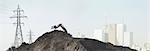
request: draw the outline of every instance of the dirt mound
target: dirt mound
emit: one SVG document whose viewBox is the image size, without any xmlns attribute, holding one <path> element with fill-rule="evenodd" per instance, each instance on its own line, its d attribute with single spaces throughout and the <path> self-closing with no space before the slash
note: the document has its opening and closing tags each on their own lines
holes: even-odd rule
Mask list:
<svg viewBox="0 0 150 51">
<path fill-rule="evenodd" d="M 131 49 L 128 47 L 116 46 L 110 43 L 105 43 L 94 39 L 82 38 L 74 38 L 68 33 L 61 31 L 57 30 L 53 30 L 55 31 L 48 32 L 39 37 L 36 41 L 31 44 L 23 43 L 20 47 L 16 48 L 13 48 L 14 51 L 137 51 L 133 49 Z"/>
</svg>

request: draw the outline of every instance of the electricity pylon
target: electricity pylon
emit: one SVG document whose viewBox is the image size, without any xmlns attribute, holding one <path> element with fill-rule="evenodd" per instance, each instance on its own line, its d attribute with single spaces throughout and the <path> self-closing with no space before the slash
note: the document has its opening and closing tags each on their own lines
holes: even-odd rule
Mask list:
<svg viewBox="0 0 150 51">
<path fill-rule="evenodd" d="M 15 14 L 15 16 L 9 18 L 17 18 L 17 22 L 16 23 L 12 23 L 18 25 L 16 27 L 15 38 L 14 42 L 14 46 L 17 47 L 21 45 L 23 41 L 23 37 L 22 32 L 21 24 L 25 24 L 22 22 L 21 23 L 21 18 L 26 18 L 28 16 L 23 16 L 22 13 L 24 13 L 24 10 L 20 9 L 19 4 L 18 7 L 15 11 L 14 9 L 13 11 Z"/>
<path fill-rule="evenodd" d="M 31 37 L 35 35 L 31 34 L 33 33 L 30 29 L 29 33 L 28 37 L 29 35 L 29 43 L 30 45 L 33 41 L 32 40 L 34 39 Z"/>
</svg>

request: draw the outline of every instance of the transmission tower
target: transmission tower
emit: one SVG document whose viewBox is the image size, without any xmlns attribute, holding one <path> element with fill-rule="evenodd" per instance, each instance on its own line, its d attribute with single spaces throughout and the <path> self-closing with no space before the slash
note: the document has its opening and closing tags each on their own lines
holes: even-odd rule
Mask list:
<svg viewBox="0 0 150 51">
<path fill-rule="evenodd" d="M 29 43 L 30 45 L 33 41 L 32 40 L 32 36 L 35 36 L 31 34 L 33 33 L 30 29 L 29 34 Z"/>
<path fill-rule="evenodd" d="M 23 16 L 22 13 L 24 13 L 24 10 L 20 9 L 19 4 L 18 7 L 15 11 L 14 9 L 13 11 L 15 14 L 15 16 L 9 18 L 16 18 L 17 23 L 16 21 L 16 23 L 12 23 L 18 25 L 16 27 L 15 38 L 14 42 L 14 46 L 17 47 L 21 45 L 23 41 L 23 37 L 22 32 L 21 24 L 25 24 L 22 22 L 21 23 L 21 18 L 26 18 L 28 16 Z"/>
</svg>

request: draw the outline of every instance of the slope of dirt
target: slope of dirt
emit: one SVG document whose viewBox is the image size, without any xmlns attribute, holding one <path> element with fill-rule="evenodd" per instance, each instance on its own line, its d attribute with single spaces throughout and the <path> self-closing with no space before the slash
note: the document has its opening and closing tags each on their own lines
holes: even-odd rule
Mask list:
<svg viewBox="0 0 150 51">
<path fill-rule="evenodd" d="M 13 48 L 14 51 L 137 51 L 133 49 L 131 49 L 128 47 L 116 46 L 110 43 L 105 43 L 97 40 L 85 38 L 74 38 L 68 33 L 58 30 L 53 30 L 55 31 L 48 32 L 39 37 L 36 41 L 31 44 L 23 43 L 20 47 L 16 48 Z"/>
</svg>

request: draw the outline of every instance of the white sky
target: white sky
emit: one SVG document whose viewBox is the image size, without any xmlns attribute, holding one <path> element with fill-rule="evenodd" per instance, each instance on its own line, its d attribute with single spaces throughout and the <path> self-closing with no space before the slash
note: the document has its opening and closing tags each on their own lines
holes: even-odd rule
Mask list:
<svg viewBox="0 0 150 51">
<path fill-rule="evenodd" d="M 150 37 L 150 35 L 148 36 L 149 27 L 150 21 L 148 21 L 148 15 L 149 15 L 148 11 L 149 3 L 148 5 L 148 0 L 0 0 L 0 51 L 4 51 L 5 50 L 13 44 L 15 33 L 15 29 L 16 25 L 11 24 L 16 21 L 14 20 L 16 19 L 10 19 L 9 17 L 14 15 L 12 11 L 16 9 L 19 2 L 21 8 L 24 9 L 25 13 L 24 15 L 28 16 L 29 17 L 21 20 L 26 24 L 23 26 L 22 26 L 24 38 L 26 42 L 27 40 L 27 36 L 30 29 L 32 30 L 34 35 L 35 35 L 34 38 L 36 38 L 46 32 L 49 31 L 51 26 L 60 23 L 62 23 L 72 35 L 77 35 L 79 32 L 88 36 L 89 35 L 94 33 L 92 32 L 96 29 L 101 29 L 102 27 L 105 23 L 106 18 L 104 17 L 107 17 L 108 23 L 112 24 L 115 23 L 123 23 L 123 16 L 124 18 L 124 22 L 127 26 L 127 31 L 129 32 L 133 32 L 134 34 L 134 41 L 137 43 L 143 43 L 148 40 L 149 40 L 148 37 Z"/>
</svg>

